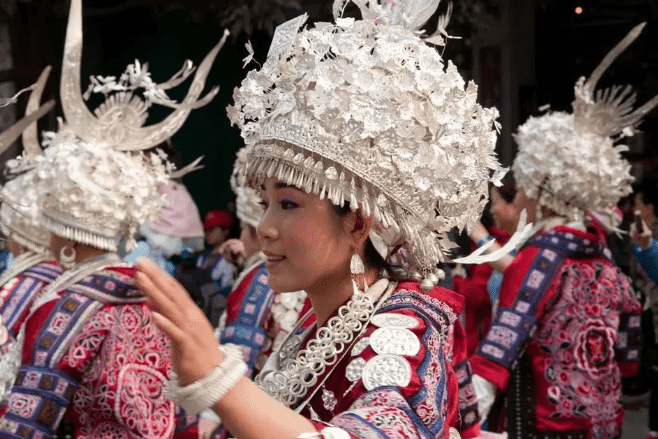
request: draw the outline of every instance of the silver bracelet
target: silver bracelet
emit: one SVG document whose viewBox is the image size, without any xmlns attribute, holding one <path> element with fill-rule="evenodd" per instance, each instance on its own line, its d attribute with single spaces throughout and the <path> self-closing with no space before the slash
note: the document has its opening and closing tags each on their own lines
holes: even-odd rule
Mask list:
<svg viewBox="0 0 658 439">
<path fill-rule="evenodd" d="M 186 386 L 181 386 L 175 373 L 165 386 L 165 394 L 173 401 L 182 407 L 188 415 L 195 415 L 206 409 L 211 407 L 228 393 L 228 392 L 247 371 L 247 366 L 242 359 L 242 349 L 236 345 L 219 346 L 224 356 L 224 360 L 206 376 Z"/>
</svg>

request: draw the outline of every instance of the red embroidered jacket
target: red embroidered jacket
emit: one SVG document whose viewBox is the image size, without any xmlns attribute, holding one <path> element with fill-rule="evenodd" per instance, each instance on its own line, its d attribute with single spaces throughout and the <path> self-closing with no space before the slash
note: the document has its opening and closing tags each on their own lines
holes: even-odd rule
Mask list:
<svg viewBox="0 0 658 439">
<path fill-rule="evenodd" d="M 462 431 L 471 431 L 473 436 L 479 431 L 479 418 L 468 367 L 453 368 L 454 343 L 464 343 L 463 332 L 456 337 L 454 324 L 463 304 L 463 298 L 448 290 L 438 287 L 429 293 L 422 293 L 417 282 L 403 282 L 398 285 L 393 293 L 377 311 L 362 335 L 352 342 L 335 366 L 330 366 L 318 379 L 318 384 L 306 394 L 310 400 L 301 413 L 310 419 L 319 419 L 315 424 L 319 431 L 328 423 L 347 432 L 354 438 L 448 438 L 450 427 L 461 427 Z M 461 393 L 459 379 L 467 390 Z M 465 359 L 465 348 L 458 350 Z M 465 407 L 469 410 L 460 410 L 460 402 Z"/>
<path fill-rule="evenodd" d="M 577 438 L 613 438 L 619 436 L 624 411 L 619 402 L 621 394 L 621 376 L 637 373 L 640 338 L 640 307 L 628 280 L 612 262 L 602 238 L 596 234 L 565 227 L 557 227 L 537 236 L 523 248 L 505 272 L 500 293 L 500 308 L 489 332 L 471 359 L 474 372 L 493 383 L 500 389 L 507 389 L 510 438 L 524 437 Z"/>
<path fill-rule="evenodd" d="M 5 411 L 0 420 L 0 438 L 54 438 L 62 424 L 72 425 L 73 435 L 76 439 L 106 437 L 131 439 L 172 438 L 197 438 L 195 419 L 188 419 L 163 393 L 164 382 L 171 374 L 169 339 L 156 328 L 142 294 L 134 286 L 135 268 L 124 263 L 96 272 L 64 290 L 50 300 L 45 298 L 30 315 L 27 320 L 22 362 Z"/>
</svg>

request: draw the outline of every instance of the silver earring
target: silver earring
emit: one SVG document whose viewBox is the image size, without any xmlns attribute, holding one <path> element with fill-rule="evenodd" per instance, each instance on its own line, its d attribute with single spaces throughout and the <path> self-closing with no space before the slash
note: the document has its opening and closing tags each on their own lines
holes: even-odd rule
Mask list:
<svg viewBox="0 0 658 439">
<path fill-rule="evenodd" d="M 362 260 L 358 254 L 354 253 L 351 259 L 350 264 L 350 270 L 352 279 L 353 291 L 353 295 L 356 296 L 363 293 L 358 286 L 357 281 L 358 277 L 363 275 L 365 272 L 365 268 Z M 364 291 L 368 288 L 367 284 L 364 278 Z"/>
<path fill-rule="evenodd" d="M 71 247 L 63 247 L 60 249 L 59 260 L 61 267 L 65 270 L 69 270 L 76 266 L 76 252 L 75 248 Z M 67 254 L 67 249 L 70 249 L 70 254 Z"/>
</svg>

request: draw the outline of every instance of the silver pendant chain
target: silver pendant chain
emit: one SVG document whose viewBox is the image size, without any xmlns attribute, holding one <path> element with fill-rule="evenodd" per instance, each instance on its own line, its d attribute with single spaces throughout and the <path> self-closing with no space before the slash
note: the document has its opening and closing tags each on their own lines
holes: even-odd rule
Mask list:
<svg viewBox="0 0 658 439">
<path fill-rule="evenodd" d="M 292 407 L 306 395 L 309 389 L 318 384 L 318 379 L 325 371 L 328 366 L 332 366 L 338 363 L 342 357 L 341 353 L 346 352 L 346 347 L 355 340 L 355 334 L 360 335 L 361 331 L 365 329 L 372 316 L 379 307 L 388 297 L 393 289 L 390 284 L 386 292 L 375 305 L 372 298 L 363 292 L 353 295 L 349 301 L 338 309 L 337 315 L 329 319 L 326 324 L 317 330 L 314 338 L 309 341 L 305 349 L 298 350 L 304 337 L 294 335 L 297 328 L 291 332 L 278 351 L 273 353 L 280 366 L 277 370 L 265 370 L 256 377 L 256 383 L 271 396 L 288 407 Z M 299 320 L 298 326 L 306 319 L 308 315 Z M 298 354 L 293 358 L 295 350 Z"/>
</svg>

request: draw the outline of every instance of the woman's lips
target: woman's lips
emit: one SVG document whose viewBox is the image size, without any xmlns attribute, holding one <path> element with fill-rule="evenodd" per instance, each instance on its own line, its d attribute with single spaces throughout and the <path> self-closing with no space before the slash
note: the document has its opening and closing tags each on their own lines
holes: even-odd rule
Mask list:
<svg viewBox="0 0 658 439">
<path fill-rule="evenodd" d="M 267 259 L 265 264 L 266 268 L 270 269 L 271 268 L 277 265 L 287 258 L 284 257 L 286 256 L 277 255 L 265 252 Z"/>
</svg>

